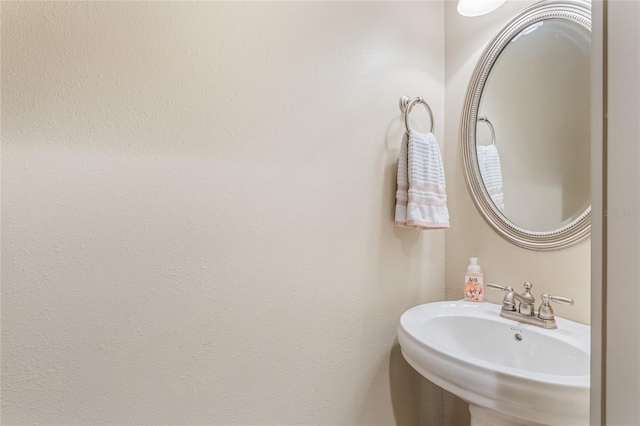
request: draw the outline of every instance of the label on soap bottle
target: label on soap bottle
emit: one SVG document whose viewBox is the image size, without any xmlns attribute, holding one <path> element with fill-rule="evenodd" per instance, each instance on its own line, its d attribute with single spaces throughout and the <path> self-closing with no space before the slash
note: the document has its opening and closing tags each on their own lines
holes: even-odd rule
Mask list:
<svg viewBox="0 0 640 426">
<path fill-rule="evenodd" d="M 465 301 L 484 302 L 484 296 L 483 273 L 467 273 L 465 276 L 464 299 Z"/>
</svg>

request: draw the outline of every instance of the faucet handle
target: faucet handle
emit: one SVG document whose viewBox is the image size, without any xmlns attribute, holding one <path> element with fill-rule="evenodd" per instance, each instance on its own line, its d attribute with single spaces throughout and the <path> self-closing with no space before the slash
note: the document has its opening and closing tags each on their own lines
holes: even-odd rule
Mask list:
<svg viewBox="0 0 640 426">
<path fill-rule="evenodd" d="M 550 300 L 559 303 L 571 306 L 575 303 L 573 299 L 559 296 L 554 296 L 547 294 L 549 293 L 545 293 L 540 296 L 544 305 L 545 301 L 548 306 Z"/>
<path fill-rule="evenodd" d="M 491 288 L 507 292 L 512 292 L 513 290 L 513 288 L 509 286 L 503 286 L 498 284 L 492 283 L 487 283 L 486 285 Z"/>
<path fill-rule="evenodd" d="M 543 293 L 541 297 L 542 302 L 539 309 L 538 317 L 542 319 L 550 320 L 554 319 L 554 313 L 552 308 L 550 305 L 550 301 L 571 306 L 575 303 L 573 299 L 559 296 L 553 296 L 547 293 Z"/>
<path fill-rule="evenodd" d="M 486 285 L 491 288 L 503 291 L 508 293 L 504 297 L 502 304 L 502 311 L 516 311 L 514 298 L 516 293 L 515 293 L 512 287 L 508 286 L 503 286 L 498 284 L 492 283 L 487 283 Z"/>
</svg>

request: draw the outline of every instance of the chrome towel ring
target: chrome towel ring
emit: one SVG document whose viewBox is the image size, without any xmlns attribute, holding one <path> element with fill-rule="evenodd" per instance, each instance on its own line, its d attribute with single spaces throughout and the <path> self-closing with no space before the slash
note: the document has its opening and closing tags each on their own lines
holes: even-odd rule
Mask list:
<svg viewBox="0 0 640 426">
<path fill-rule="evenodd" d="M 492 140 L 491 144 L 494 145 L 495 145 L 496 137 L 494 128 L 492 124 L 486 116 L 482 116 L 478 118 L 478 121 L 485 122 L 489 127 L 491 134 Z"/>
<path fill-rule="evenodd" d="M 431 125 L 430 133 L 433 133 L 435 127 L 434 123 L 434 119 L 432 111 L 429 105 L 420 97 L 415 98 L 411 98 L 407 96 L 403 96 L 400 100 L 400 109 L 404 115 L 404 120 L 406 132 L 409 133 L 410 130 L 408 120 L 408 116 L 412 109 L 414 105 L 419 104 L 424 105 L 427 110 L 430 119 Z"/>
</svg>

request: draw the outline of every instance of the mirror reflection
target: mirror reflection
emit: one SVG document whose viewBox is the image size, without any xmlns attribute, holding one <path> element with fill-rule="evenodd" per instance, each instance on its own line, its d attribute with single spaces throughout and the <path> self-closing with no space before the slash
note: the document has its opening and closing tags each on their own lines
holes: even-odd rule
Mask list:
<svg viewBox="0 0 640 426">
<path fill-rule="evenodd" d="M 563 227 L 582 214 L 590 206 L 590 30 L 571 20 L 553 18 L 536 22 L 516 34 L 504 47 L 490 71 L 481 95 L 476 128 L 476 153 L 481 176 L 486 189 L 497 209 L 515 225 L 534 232 L 547 232 Z"/>
</svg>

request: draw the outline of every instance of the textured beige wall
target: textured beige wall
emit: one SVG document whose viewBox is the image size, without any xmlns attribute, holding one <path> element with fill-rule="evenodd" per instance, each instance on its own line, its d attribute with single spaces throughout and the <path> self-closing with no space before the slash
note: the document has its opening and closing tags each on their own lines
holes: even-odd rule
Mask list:
<svg viewBox="0 0 640 426">
<path fill-rule="evenodd" d="M 414 424 L 418 422 L 420 378 L 402 359 L 395 338 L 398 316 L 411 305 L 444 298 L 444 231 L 422 233 L 392 228 L 395 167 L 402 130 L 397 104 L 401 94 L 425 96 L 434 110 L 439 137 L 444 150 L 444 5 L 440 2 L 402 3 L 2 2 L 2 412 L 4 423 L 95 424 Z"/>
<path fill-rule="evenodd" d="M 461 165 L 460 132 L 460 118 L 468 82 L 478 59 L 487 44 L 497 32 L 512 16 L 535 2 L 531 1 L 507 2 L 493 13 L 475 18 L 465 18 L 456 13 L 455 2 L 445 2 L 446 74 L 446 129 L 447 149 L 445 155 L 445 166 L 448 171 L 448 188 L 451 228 L 446 234 L 446 252 L 445 279 L 447 300 L 462 298 L 463 279 L 469 256 L 477 256 L 485 274 L 485 282 L 495 282 L 521 289 L 524 281 L 531 281 L 534 285 L 533 292 L 538 300 L 540 294 L 545 292 L 575 298 L 574 307 L 561 306 L 553 307 L 558 315 L 588 324 L 590 320 L 590 242 L 560 251 L 541 253 L 518 248 L 500 237 L 484 220 L 475 206 L 466 187 Z M 488 291 L 487 300 L 499 303 L 503 295 L 499 292 Z"/>
</svg>

